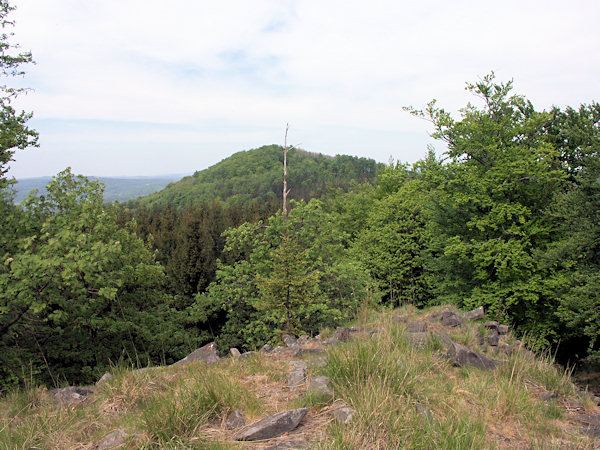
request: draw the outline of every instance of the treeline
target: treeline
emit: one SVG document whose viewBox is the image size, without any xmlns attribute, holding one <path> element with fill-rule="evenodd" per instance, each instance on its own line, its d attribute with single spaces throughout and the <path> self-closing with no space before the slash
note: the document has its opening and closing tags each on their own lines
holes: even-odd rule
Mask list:
<svg viewBox="0 0 600 450">
<path fill-rule="evenodd" d="M 340 325 L 366 307 L 410 303 L 420 306 L 451 303 L 463 308 L 486 307 L 488 315 L 513 325 L 518 334 L 527 334 L 536 349 L 559 344 L 559 354 L 572 361 L 600 362 L 600 254 L 600 104 L 538 112 L 526 98 L 512 94 L 512 83 L 498 83 L 491 74 L 468 89 L 484 102 L 480 108 L 469 104 L 457 119 L 431 101 L 425 110 L 409 110 L 432 123 L 434 135 L 449 148 L 440 159 L 433 151 L 413 165 L 397 163 L 378 171 L 377 178 L 351 179 L 332 190 L 294 201 L 288 217 L 280 211 L 281 147 L 267 147 L 235 158 L 238 175 L 247 162 L 247 175 L 271 164 L 261 158 L 272 154 L 279 174 L 263 186 L 242 187 L 216 174 L 210 188 L 219 193 L 217 179 L 228 196 L 161 204 L 103 205 L 101 185 L 64 171 L 50 184 L 46 197 L 32 195 L 20 209 L 3 200 L 0 282 L 0 376 L 4 386 L 34 380 L 48 383 L 91 382 L 120 359 L 139 365 L 173 362 L 195 347 L 215 339 L 220 348 L 253 349 L 268 342 L 276 343 L 283 332 L 315 333 L 323 327 Z M 244 159 L 250 155 L 260 155 L 258 164 Z M 366 163 L 356 174 L 372 171 Z M 302 165 L 316 156 L 303 154 Z M 330 183 L 312 183 L 326 189 Z M 254 200 L 239 200 L 250 194 Z"/>
</svg>

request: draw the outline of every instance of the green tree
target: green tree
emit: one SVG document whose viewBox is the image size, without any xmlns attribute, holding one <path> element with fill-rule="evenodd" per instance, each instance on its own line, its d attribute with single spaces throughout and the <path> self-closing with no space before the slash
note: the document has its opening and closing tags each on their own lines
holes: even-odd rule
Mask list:
<svg viewBox="0 0 600 450">
<path fill-rule="evenodd" d="M 9 87 L 5 84 L 7 78 L 24 75 L 21 65 L 33 62 L 31 52 L 17 52 L 18 45 L 10 42 L 14 33 L 5 31 L 15 24 L 7 18 L 11 11 L 15 9 L 7 0 L 0 0 L 0 24 L 3 31 L 0 35 L 0 76 L 3 80 L 0 84 L 0 189 L 5 188 L 8 183 L 5 177 L 8 168 L 8 164 L 12 159 L 14 152 L 18 149 L 24 149 L 28 147 L 37 145 L 38 134 L 26 125 L 33 113 L 17 112 L 11 105 L 12 101 L 26 89 Z"/>
</svg>

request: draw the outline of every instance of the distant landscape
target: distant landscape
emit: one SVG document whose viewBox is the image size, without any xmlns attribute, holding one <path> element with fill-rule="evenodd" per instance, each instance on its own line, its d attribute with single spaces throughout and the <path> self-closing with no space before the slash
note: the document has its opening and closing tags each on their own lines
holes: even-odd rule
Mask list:
<svg viewBox="0 0 600 450">
<path fill-rule="evenodd" d="M 176 182 L 188 174 L 172 174 L 170 175 L 145 176 L 103 177 L 88 177 L 91 179 L 97 179 L 105 185 L 104 198 L 105 202 L 112 202 L 117 201 L 122 202 L 148 195 L 161 190 L 166 187 L 169 183 Z M 39 194 L 44 194 L 46 186 L 53 178 L 49 176 L 44 177 L 26 178 L 18 180 L 14 187 L 16 191 L 14 202 L 18 204 L 22 202 L 32 190 L 37 190 Z"/>
</svg>

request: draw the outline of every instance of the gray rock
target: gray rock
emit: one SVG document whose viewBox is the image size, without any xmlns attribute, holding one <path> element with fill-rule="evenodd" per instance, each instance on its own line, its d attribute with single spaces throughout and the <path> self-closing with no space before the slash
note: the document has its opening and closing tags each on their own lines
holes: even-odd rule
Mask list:
<svg viewBox="0 0 600 450">
<path fill-rule="evenodd" d="M 490 329 L 487 334 L 486 338 L 487 342 L 490 346 L 497 347 L 499 343 L 499 334 L 497 329 Z"/>
<path fill-rule="evenodd" d="M 127 431 L 124 429 L 119 429 L 105 436 L 92 447 L 95 450 L 109 449 L 121 446 L 126 442 L 128 435 Z"/>
<path fill-rule="evenodd" d="M 305 335 L 302 335 L 298 338 L 297 343 L 299 345 L 305 345 L 309 340 L 310 339 L 309 336 Z"/>
<path fill-rule="evenodd" d="M 321 368 L 326 366 L 327 362 L 327 358 L 325 357 L 321 357 L 317 358 L 311 359 L 309 361 L 310 365 L 317 368 Z"/>
<path fill-rule="evenodd" d="M 457 314 L 447 308 L 441 311 L 440 317 L 440 321 L 443 326 L 452 327 L 457 327 L 462 325 L 462 320 Z"/>
<path fill-rule="evenodd" d="M 269 344 L 265 344 L 261 349 L 264 353 L 269 353 L 273 351 L 273 347 Z"/>
<path fill-rule="evenodd" d="M 480 307 L 475 309 L 464 313 L 462 314 L 462 318 L 468 320 L 476 320 L 484 318 L 485 314 L 483 306 Z"/>
<path fill-rule="evenodd" d="M 413 332 L 415 333 L 411 333 L 408 335 L 410 342 L 411 346 L 415 348 L 416 349 L 421 349 L 425 347 L 430 337 L 430 333 L 428 332 Z"/>
<path fill-rule="evenodd" d="M 214 364 L 220 360 L 220 354 L 214 342 L 212 342 L 194 351 L 184 358 L 176 362 L 174 365 L 183 365 L 188 364 L 194 362 L 202 361 L 208 364 Z"/>
<path fill-rule="evenodd" d="M 260 421 L 238 435 L 235 439 L 243 441 L 251 441 L 269 439 L 279 436 L 296 428 L 309 411 L 308 408 L 299 408 L 301 409 L 290 410 L 281 412 L 268 417 Z"/>
<path fill-rule="evenodd" d="M 286 334 L 282 336 L 282 340 L 286 347 L 292 347 L 298 345 L 297 340 L 294 336 L 287 334 Z"/>
<path fill-rule="evenodd" d="M 408 322 L 406 325 L 406 331 L 410 333 L 423 332 L 427 331 L 427 323 L 423 321 L 414 321 L 412 322 Z"/>
<path fill-rule="evenodd" d="M 507 355 L 511 355 L 514 353 L 515 349 L 514 347 L 501 341 L 500 341 L 498 345 L 498 351 L 503 353 Z"/>
<path fill-rule="evenodd" d="M 58 404 L 67 406 L 83 402 L 87 399 L 89 395 L 95 391 L 95 387 L 89 386 L 74 386 L 70 387 L 55 389 L 49 391 L 50 393 Z"/>
<path fill-rule="evenodd" d="M 333 336 L 337 342 L 348 342 L 350 339 L 350 328 L 346 327 L 338 327 L 335 332 Z"/>
<path fill-rule="evenodd" d="M 446 355 L 453 365 L 461 367 L 464 366 L 471 366 L 483 369 L 495 369 L 502 361 L 495 360 L 484 355 L 470 350 L 462 345 L 453 342 L 452 345 L 448 346 L 448 350 Z"/>
<path fill-rule="evenodd" d="M 493 329 L 497 330 L 499 325 L 500 324 L 496 321 L 488 321 L 483 324 L 484 327 L 489 329 Z"/>
<path fill-rule="evenodd" d="M 249 351 L 240 355 L 240 360 L 245 360 L 253 356 L 254 354 L 255 356 L 257 352 L 253 351 Z"/>
<path fill-rule="evenodd" d="M 307 363 L 304 361 L 293 361 L 290 363 L 293 367 L 293 369 L 287 373 L 287 383 L 290 390 L 295 390 L 304 385 L 306 381 L 307 371 Z"/>
<path fill-rule="evenodd" d="M 325 376 L 317 376 L 310 379 L 309 389 L 313 391 L 315 394 L 322 395 L 333 396 L 333 391 L 329 377 Z"/>
<path fill-rule="evenodd" d="M 407 317 L 398 315 L 393 315 L 391 319 L 393 323 L 407 323 L 408 321 Z"/>
<path fill-rule="evenodd" d="M 543 393 L 538 396 L 538 399 L 548 402 L 549 401 L 558 399 L 559 396 L 557 392 L 552 391 L 548 391 Z"/>
<path fill-rule="evenodd" d="M 316 348 L 299 348 L 297 354 L 298 356 L 309 355 L 317 355 L 326 354 L 326 352 L 324 349 Z"/>
<path fill-rule="evenodd" d="M 226 419 L 225 424 L 227 430 L 232 430 L 240 428 L 245 425 L 245 419 L 243 415 L 240 411 L 236 409 L 228 415 Z"/>
<path fill-rule="evenodd" d="M 581 432 L 585 434 L 589 435 L 593 437 L 600 438 L 600 415 L 583 415 L 576 418 L 582 425 Z"/>
<path fill-rule="evenodd" d="M 231 356 L 235 359 L 238 359 L 241 355 L 240 351 L 236 348 L 230 348 L 230 352 Z"/>
<path fill-rule="evenodd" d="M 340 423 L 345 425 L 351 422 L 353 418 L 356 414 L 356 410 L 350 407 L 342 407 L 332 411 L 333 417 Z"/>
<path fill-rule="evenodd" d="M 416 404 L 415 409 L 427 422 L 432 423 L 434 419 L 432 414 L 430 410 L 426 407 L 422 405 Z"/>
<path fill-rule="evenodd" d="M 100 379 L 96 382 L 96 386 L 98 386 L 107 382 L 113 379 L 113 375 L 108 372 L 105 372 Z"/>
<path fill-rule="evenodd" d="M 506 325 L 500 324 L 498 327 L 498 331 L 500 335 L 504 335 L 508 334 L 510 329 L 508 325 Z"/>
<path fill-rule="evenodd" d="M 483 335 L 483 334 L 478 331 L 475 332 L 475 337 L 479 346 L 482 347 L 484 347 L 485 343 L 485 339 Z"/>
</svg>

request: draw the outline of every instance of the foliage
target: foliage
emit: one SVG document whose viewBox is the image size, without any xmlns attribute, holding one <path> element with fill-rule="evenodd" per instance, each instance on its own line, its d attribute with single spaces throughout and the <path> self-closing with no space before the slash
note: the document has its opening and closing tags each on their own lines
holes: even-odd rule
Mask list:
<svg viewBox="0 0 600 450">
<path fill-rule="evenodd" d="M 115 208 L 103 206 L 102 186 L 81 176 L 75 177 L 66 169 L 47 186 L 48 195 L 43 197 L 30 196 L 26 201 L 23 217 L 29 233 L 17 239 L 18 246 L 3 254 L 0 272 L 0 342 L 3 358 L 2 380 L 6 383 L 22 377 L 21 373 L 31 371 L 34 378 L 55 383 L 91 381 L 112 362 L 124 357 L 138 364 L 169 359 L 178 350 L 176 344 L 183 339 L 163 288 L 164 273 L 145 244 L 135 235 L 132 222 L 123 228 L 117 225 Z"/>
</svg>

